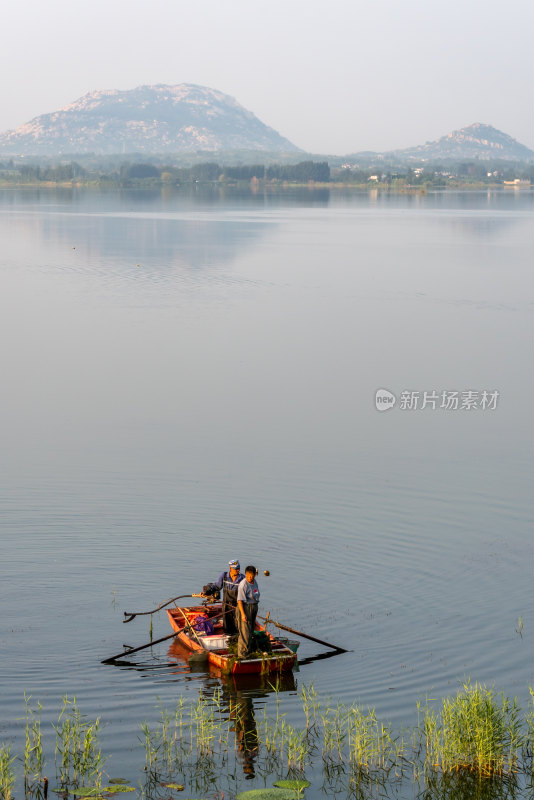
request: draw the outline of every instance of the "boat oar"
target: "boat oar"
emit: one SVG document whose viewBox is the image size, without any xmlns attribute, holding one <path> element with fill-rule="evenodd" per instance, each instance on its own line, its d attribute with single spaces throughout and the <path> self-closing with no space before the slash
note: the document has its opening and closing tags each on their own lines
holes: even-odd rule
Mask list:
<svg viewBox="0 0 534 800">
<path fill-rule="evenodd" d="M 102 664 L 110 663 L 121 658 L 129 655 L 175 637 L 181 631 L 177 631 L 138 647 L 134 648 L 130 648 L 116 655 L 101 661 Z M 196 638 L 200 645 L 203 646 L 201 640 L 188 619 L 181 609 L 180 610 L 185 621 L 184 627 L 187 626 Z M 154 612 L 139 612 L 139 615 L 143 614 L 152 613 Z M 198 595 L 185 595 L 183 597 L 200 596 Z M 213 618 L 220 616 L 222 615 L 217 613 Z M 129 616 L 133 619 L 136 614 L 134 614 Z M 174 601 L 170 600 L 166 605 Z M 126 622 L 131 620 L 122 620 Z"/>
<path fill-rule="evenodd" d="M 101 661 L 102 665 L 119 659 L 123 657 L 147 648 L 164 641 L 173 638 L 177 635 L 177 632 L 173 632 L 173 633 L 152 641 L 139 647 L 133 648 L 128 649 L 118 654 L 106 659 Z"/>
<path fill-rule="evenodd" d="M 183 595 L 172 598 L 164 603 L 160 604 L 156 609 L 150 611 L 144 612 L 123 612 L 125 619 L 123 619 L 123 624 L 132 621 L 136 616 L 145 615 L 151 615 L 155 613 L 169 605 L 177 600 L 192 597 L 198 597 L 203 595 L 196 594 Z"/>
<path fill-rule="evenodd" d="M 348 652 L 345 648 L 340 647 L 320 639 L 284 625 L 272 619 L 261 617 L 257 618 L 262 619 L 269 623 L 274 625 L 278 628 L 302 637 L 331 648 L 339 653 Z"/>
</svg>

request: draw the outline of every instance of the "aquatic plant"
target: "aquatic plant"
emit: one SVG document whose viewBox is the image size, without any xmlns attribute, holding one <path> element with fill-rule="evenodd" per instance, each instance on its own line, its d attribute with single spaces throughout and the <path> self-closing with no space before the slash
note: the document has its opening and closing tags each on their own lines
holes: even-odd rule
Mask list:
<svg viewBox="0 0 534 800">
<path fill-rule="evenodd" d="M 232 723 L 232 715 L 225 716 L 222 704 L 222 695 L 221 690 L 218 686 L 209 698 L 200 690 L 196 703 L 190 706 L 190 725 L 191 751 L 196 750 L 198 755 L 210 755 L 217 751 L 224 752 L 228 748 L 229 735 Z M 235 720 L 235 713 L 233 719 Z"/>
<path fill-rule="evenodd" d="M 59 777 L 61 784 L 77 786 L 82 779 L 97 787 L 101 785 L 103 765 L 105 760 L 102 756 L 98 743 L 97 735 L 99 726 L 99 718 L 92 722 L 85 719 L 77 707 L 75 696 L 71 701 L 66 695 L 63 699 L 63 707 L 59 716 L 57 725 L 53 726 L 56 732 L 56 740 L 55 757 L 56 769 L 59 765 Z"/>
<path fill-rule="evenodd" d="M 314 745 L 312 738 L 309 734 L 309 730 L 299 730 L 287 722 L 285 714 L 281 713 L 280 708 L 281 704 L 278 685 L 270 685 L 276 694 L 275 717 L 269 717 L 265 709 L 263 718 L 260 724 L 260 730 L 259 741 L 264 747 L 271 760 L 271 765 L 274 766 L 274 761 L 285 764 L 288 770 L 301 772 L 309 759 L 310 753 Z"/>
<path fill-rule="evenodd" d="M 453 800 L 455 790 L 475 786 L 478 800 L 485 800 L 482 785 L 513 785 L 519 772 L 524 782 L 532 779 L 532 755 L 534 748 L 534 689 L 530 689 L 532 704 L 524 719 L 517 704 L 491 689 L 468 682 L 452 697 L 444 699 L 436 710 L 428 700 L 424 707 L 419 706 L 419 723 L 413 728 L 393 732 L 391 725 L 379 720 L 374 710 L 320 700 L 313 686 L 301 688 L 302 723 L 299 727 L 288 722 L 279 688 L 274 684 L 275 702 L 264 707 L 263 718 L 256 720 L 251 699 L 243 691 L 228 696 L 219 687 L 209 694 L 202 690 L 192 702 L 181 697 L 171 709 L 159 704 L 159 718 L 154 726 L 143 722 L 140 737 L 145 749 L 145 776 L 139 791 L 145 800 L 163 800 L 162 790 L 178 792 L 187 785 L 192 793 L 212 796 L 227 781 L 229 796 L 236 796 L 242 776 L 261 775 L 264 781 L 296 779 L 299 786 L 304 784 L 304 773 L 311 767 L 322 769 L 326 795 L 344 791 L 364 800 L 381 793 L 388 796 L 394 781 L 405 779 L 409 767 L 425 798 Z M 92 797 L 133 789 L 121 785 L 124 781 L 109 779 L 105 789 L 102 785 L 103 761 L 97 739 L 99 720 L 90 721 L 80 713 L 75 700 L 65 696 L 57 724 L 55 761 L 59 796 Z M 41 706 L 31 706 L 31 698 L 26 697 L 25 749 L 23 758 L 26 795 L 37 800 L 44 800 L 41 778 L 45 752 L 41 743 Z M 15 777 L 10 747 L 4 744 L 0 748 L 0 800 L 11 800 Z M 275 787 L 280 792 L 297 787 L 285 784 Z"/>
<path fill-rule="evenodd" d="M 11 750 L 9 745 L 2 744 L 0 747 L 0 795 L 3 800 L 11 800 L 12 794 L 12 790 L 15 780 L 15 774 L 12 766 L 16 756 L 11 756 Z"/>
<path fill-rule="evenodd" d="M 145 770 L 151 775 L 157 774 L 157 767 L 159 747 L 159 740 L 158 733 L 151 730 L 147 723 L 141 723 L 141 728 L 143 735 L 143 740 L 145 748 Z"/>
<path fill-rule="evenodd" d="M 314 686 L 312 682 L 308 687 L 304 683 L 300 690 L 300 694 L 303 710 L 306 720 L 306 731 L 310 731 L 317 723 L 317 717 L 321 704 Z"/>
<path fill-rule="evenodd" d="M 273 787 L 275 788 L 269 788 L 255 789 L 241 792 L 236 796 L 236 800 L 299 800 L 297 799 L 303 796 L 293 789 Z"/>
<path fill-rule="evenodd" d="M 44 766 L 44 755 L 41 732 L 41 717 L 42 705 L 38 702 L 36 711 L 31 707 L 30 703 L 31 697 L 24 694 L 26 715 L 25 736 L 24 767 L 24 779 L 26 791 L 31 785 L 31 784 L 41 778 Z"/>
<path fill-rule="evenodd" d="M 322 755 L 323 761 L 330 763 L 342 763 L 344 760 L 343 754 L 344 744 L 348 734 L 347 721 L 348 712 L 343 704 L 340 704 L 335 708 L 328 707 L 320 714 L 323 728 L 323 736 Z"/>
<path fill-rule="evenodd" d="M 162 775 L 171 776 L 175 771 L 183 769 L 185 757 L 207 758 L 217 753 L 220 759 L 224 759 L 229 746 L 230 732 L 236 721 L 236 711 L 231 709 L 228 714 L 223 707 L 221 690 L 217 688 L 209 698 L 201 691 L 195 703 L 186 705 L 184 699 L 180 698 L 175 704 L 174 713 L 160 705 L 160 723 L 152 728 L 145 722 L 141 724 L 142 739 L 145 749 L 145 770 L 152 779 Z M 207 770 L 208 761 L 203 763 Z"/>
<path fill-rule="evenodd" d="M 274 782 L 275 787 L 290 789 L 295 791 L 300 794 L 307 788 L 311 785 L 310 782 L 304 779 L 283 779 Z"/>
<path fill-rule="evenodd" d="M 426 752 L 426 766 L 446 771 L 461 770 L 473 771 L 483 776 L 509 775 L 517 770 L 521 749 L 525 740 L 521 727 L 519 707 L 515 698 L 512 702 L 502 694 L 498 694 L 482 685 L 466 682 L 454 698 L 444 698 L 440 713 L 427 708 L 424 715 L 424 737 Z"/>
<path fill-rule="evenodd" d="M 386 725 L 378 721 L 374 709 L 370 709 L 367 713 L 363 713 L 360 708 L 354 705 L 349 710 L 347 715 L 348 745 L 349 758 L 352 767 L 357 770 L 364 769 L 368 771 L 377 770 L 386 770 L 398 763 L 404 748 L 402 740 L 392 735 L 391 724 Z"/>
<path fill-rule="evenodd" d="M 422 784 L 422 790 L 419 795 L 420 800 L 519 800 L 520 797 L 524 797 L 524 793 L 519 791 L 515 778 L 494 776 L 489 779 L 477 773 L 464 770 L 450 772 L 434 771 L 427 774 Z"/>
<path fill-rule="evenodd" d="M 289 770 L 298 771 L 303 770 L 308 761 L 310 750 L 310 745 L 306 731 L 299 730 L 288 724 L 287 729 L 287 765 Z"/>
</svg>

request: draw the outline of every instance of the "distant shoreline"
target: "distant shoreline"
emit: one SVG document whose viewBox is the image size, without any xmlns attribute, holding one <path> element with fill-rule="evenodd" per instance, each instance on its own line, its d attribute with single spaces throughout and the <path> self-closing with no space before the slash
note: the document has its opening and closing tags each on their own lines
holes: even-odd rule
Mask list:
<svg viewBox="0 0 534 800">
<path fill-rule="evenodd" d="M 403 193 L 409 192 L 422 193 L 450 188 L 464 190 L 505 187 L 516 190 L 529 188 L 534 182 L 534 165 L 518 164 L 463 162 L 452 164 L 425 164 L 421 166 L 368 165 L 348 164 L 333 167 L 327 160 L 319 161 L 310 159 L 296 163 L 240 163 L 226 164 L 215 161 L 203 161 L 187 166 L 157 163 L 139 160 L 126 160 L 109 163 L 66 161 L 43 161 L 37 164 L 21 160 L 0 162 L 0 187 L 18 186 L 73 188 L 94 187 L 115 189 L 161 187 L 181 190 L 185 187 L 203 187 L 206 191 L 224 187 L 233 187 L 253 193 L 285 190 L 291 188 L 327 188 L 335 192 L 343 189 Z"/>
<path fill-rule="evenodd" d="M 372 193 L 411 194 L 441 193 L 454 190 L 477 191 L 483 190 L 522 191 L 530 191 L 534 188 L 533 184 L 513 186 L 498 182 L 491 183 L 463 181 L 451 181 L 443 186 L 430 183 L 393 185 L 385 182 L 369 183 L 356 183 L 332 181 L 328 182 L 309 181 L 304 183 L 283 181 L 275 182 L 258 181 L 255 185 L 248 181 L 202 181 L 177 183 L 146 179 L 123 181 L 100 180 L 40 181 L 24 181 L 0 179 L 0 189 L 44 189 L 48 190 L 65 189 L 92 189 L 116 191 L 123 191 L 139 189 L 156 189 L 181 191 L 187 189 L 210 188 L 224 190 L 238 189 L 243 191 L 247 189 L 252 193 L 268 193 L 274 191 L 288 191 L 292 189 L 305 189 L 312 191 L 330 190 L 335 191 L 352 191 Z"/>
</svg>

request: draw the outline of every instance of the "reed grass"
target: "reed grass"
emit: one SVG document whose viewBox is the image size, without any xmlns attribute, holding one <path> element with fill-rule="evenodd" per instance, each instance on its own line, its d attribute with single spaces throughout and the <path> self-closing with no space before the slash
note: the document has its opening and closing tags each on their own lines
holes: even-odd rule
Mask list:
<svg viewBox="0 0 534 800">
<path fill-rule="evenodd" d="M 147 723 L 141 723 L 141 728 L 143 735 L 143 741 L 145 749 L 145 769 L 149 775 L 156 776 L 157 772 L 159 745 L 158 737 L 156 732 L 151 730 Z"/>
<path fill-rule="evenodd" d="M 402 737 L 395 737 L 392 733 L 391 723 L 385 724 L 378 720 L 374 708 L 365 713 L 358 707 L 354 705 L 349 710 L 347 718 L 349 759 L 352 767 L 357 770 L 375 771 L 380 770 L 388 771 L 392 766 L 399 766 L 401 758 L 404 752 L 404 743 Z"/>
<path fill-rule="evenodd" d="M 9 745 L 3 744 L 0 747 L 0 795 L 3 800 L 11 800 L 12 794 L 12 789 L 15 782 L 15 773 L 13 769 L 13 763 L 15 760 L 15 756 L 11 756 L 11 749 Z"/>
<path fill-rule="evenodd" d="M 306 769 L 320 767 L 327 784 L 334 788 L 347 781 L 350 794 L 363 799 L 391 788 L 393 781 L 404 779 L 412 769 L 412 780 L 423 785 L 422 796 L 435 799 L 443 791 L 446 800 L 455 787 L 482 785 L 486 780 L 514 782 L 518 773 L 533 784 L 534 720 L 534 689 L 530 689 L 532 705 L 524 718 L 516 701 L 479 684 L 466 682 L 453 697 L 445 698 L 437 708 L 428 701 L 419 708 L 419 721 L 413 728 L 394 733 L 391 725 L 380 720 L 374 710 L 319 699 L 313 685 L 300 687 L 299 695 L 302 706 L 302 726 L 289 723 L 278 686 L 273 686 L 275 701 L 264 708 L 263 716 L 255 717 L 250 698 L 239 693 L 229 696 L 218 687 L 209 694 L 202 690 L 191 703 L 182 697 L 169 709 L 159 703 L 159 717 L 154 726 L 143 722 L 140 736 L 145 752 L 144 797 L 157 799 L 163 782 L 183 784 L 187 773 L 190 786 L 203 786 L 203 793 L 223 780 L 238 782 L 239 761 L 243 769 L 267 776 L 304 778 Z M 57 723 L 54 764 L 61 791 L 90 786 L 101 789 L 104 760 L 98 742 L 99 719 L 92 721 L 82 715 L 74 698 L 65 697 Z M 26 712 L 24 763 L 25 795 L 39 796 L 45 759 L 41 730 L 41 706 L 25 696 Z M 10 746 L 0 745 L 0 800 L 12 800 L 15 774 Z"/>
<path fill-rule="evenodd" d="M 323 761 L 333 764 L 344 762 L 344 756 L 343 752 L 348 733 L 347 723 L 348 715 L 346 707 L 342 704 L 338 704 L 335 708 L 328 706 L 319 714 L 322 722 L 323 741 L 322 748 L 322 755 Z"/>
<path fill-rule="evenodd" d="M 313 683 L 308 686 L 303 684 L 300 690 L 300 696 L 306 721 L 306 731 L 309 732 L 317 725 L 317 718 L 321 705 L 321 703 L 319 699 Z"/>
<path fill-rule="evenodd" d="M 175 704 L 174 711 L 170 711 L 159 704 L 160 712 L 160 722 L 152 728 L 145 721 L 141 726 L 143 743 L 145 750 L 145 770 L 151 777 L 171 776 L 175 771 L 183 768 L 185 758 L 197 757 L 206 759 L 216 754 L 220 757 L 228 750 L 231 731 L 236 719 L 235 710 L 228 713 L 223 704 L 221 690 L 217 687 L 210 698 L 200 691 L 197 701 L 187 705 L 182 697 Z"/>
<path fill-rule="evenodd" d="M 26 713 L 25 736 L 24 767 L 24 779 L 26 791 L 36 781 L 41 780 L 44 766 L 44 754 L 41 731 L 41 716 L 42 706 L 38 701 L 36 710 L 30 706 L 31 696 L 24 695 Z"/>
<path fill-rule="evenodd" d="M 522 748 L 525 742 L 517 699 L 511 700 L 482 685 L 466 682 L 454 698 L 444 698 L 440 713 L 427 708 L 424 715 L 424 741 L 426 753 L 425 766 L 447 772 L 465 770 L 474 772 L 482 776 L 509 775 L 517 772 Z"/>
<path fill-rule="evenodd" d="M 63 699 L 63 706 L 59 716 L 57 725 L 53 726 L 56 732 L 55 762 L 61 784 L 67 786 L 78 786 L 81 780 L 96 787 L 101 787 L 103 765 L 105 760 L 102 756 L 97 737 L 99 726 L 99 718 L 92 722 L 86 719 L 81 713 L 76 703 L 75 697 L 70 700 L 67 695 Z"/>
<path fill-rule="evenodd" d="M 279 685 L 270 685 L 276 696 L 274 717 L 269 717 L 265 711 L 260 726 L 259 744 L 263 745 L 270 758 L 273 766 L 275 761 L 284 764 L 290 772 L 301 773 L 306 765 L 310 760 L 310 756 L 314 743 L 311 733 L 311 722 L 314 706 L 313 699 L 315 695 L 313 687 L 304 692 L 303 701 L 307 714 L 307 725 L 305 730 L 299 730 L 289 723 L 286 718 L 286 714 L 281 712 L 281 702 Z"/>
</svg>

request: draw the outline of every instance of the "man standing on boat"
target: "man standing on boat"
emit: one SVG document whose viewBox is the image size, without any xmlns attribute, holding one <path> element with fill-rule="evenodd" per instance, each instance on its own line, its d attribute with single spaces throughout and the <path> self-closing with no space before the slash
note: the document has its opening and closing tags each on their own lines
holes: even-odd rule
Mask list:
<svg viewBox="0 0 534 800">
<path fill-rule="evenodd" d="M 257 569 L 253 566 L 247 566 L 245 572 L 245 580 L 240 582 L 237 594 L 237 620 L 239 632 L 238 646 L 237 651 L 238 658 L 246 658 L 251 649 L 251 642 L 254 629 L 260 595 L 258 585 L 255 579 Z"/>
<path fill-rule="evenodd" d="M 235 635 L 238 631 L 236 625 L 237 597 L 239 584 L 245 579 L 245 575 L 240 572 L 240 564 L 238 560 L 231 560 L 227 571 L 222 572 L 216 582 L 208 584 L 203 588 L 202 594 L 208 596 L 216 593 L 222 591 L 223 631 L 228 635 Z"/>
</svg>

